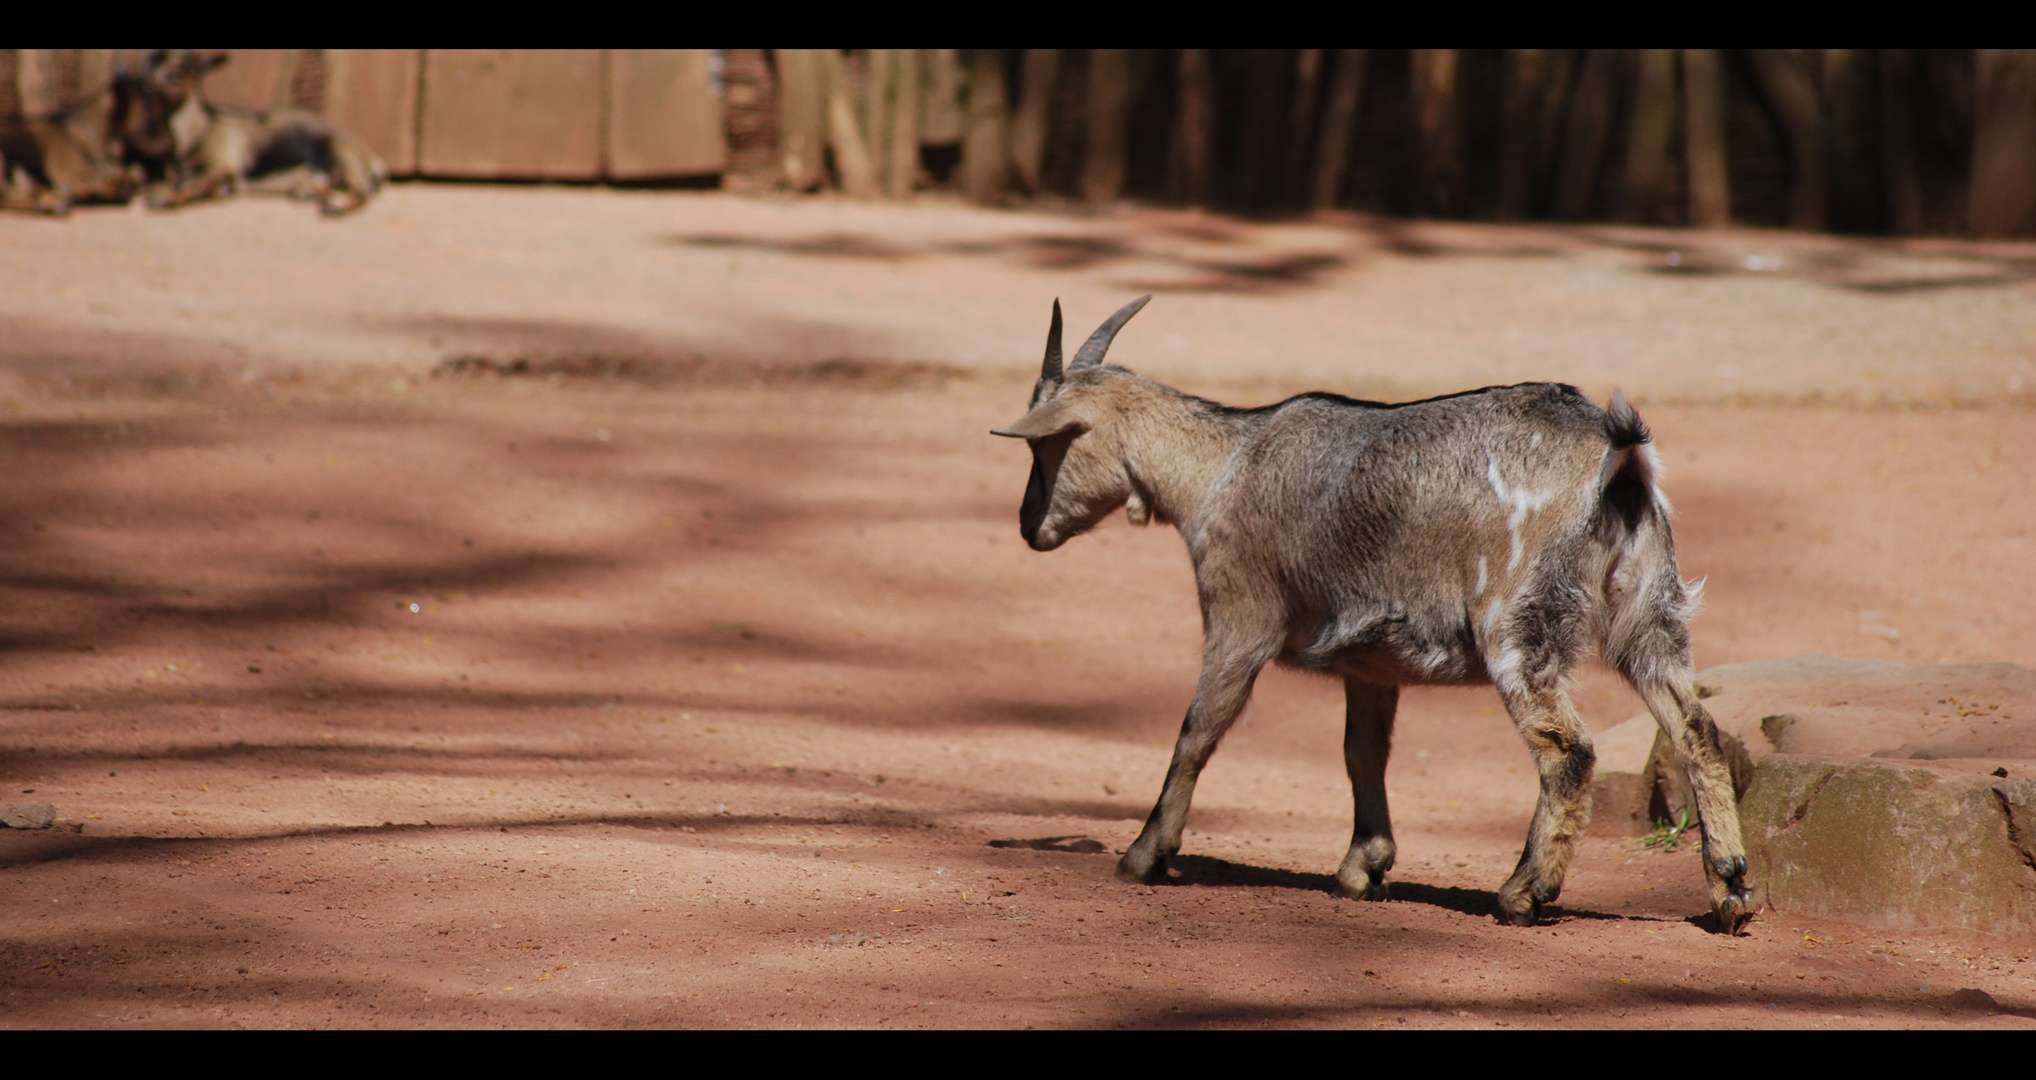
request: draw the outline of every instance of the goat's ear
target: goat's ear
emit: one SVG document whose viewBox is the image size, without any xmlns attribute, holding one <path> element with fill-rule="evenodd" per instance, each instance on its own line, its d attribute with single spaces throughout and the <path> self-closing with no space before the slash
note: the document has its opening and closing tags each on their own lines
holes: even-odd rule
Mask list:
<svg viewBox="0 0 2036 1080">
<path fill-rule="evenodd" d="M 992 430 L 992 434 L 1005 437 L 1032 439 L 1043 438 L 1069 431 L 1086 431 L 1090 426 L 1062 401 L 1055 399 L 1044 403 L 1017 421 L 1002 428 Z"/>
</svg>

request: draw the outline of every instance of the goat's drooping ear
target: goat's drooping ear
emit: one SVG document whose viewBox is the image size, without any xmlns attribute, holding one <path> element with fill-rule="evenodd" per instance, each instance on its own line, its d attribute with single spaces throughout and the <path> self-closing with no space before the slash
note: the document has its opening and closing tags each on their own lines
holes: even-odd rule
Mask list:
<svg viewBox="0 0 2036 1080">
<path fill-rule="evenodd" d="M 1062 401 L 1051 400 L 1039 406 L 1017 421 L 1002 428 L 992 430 L 992 434 L 1006 437 L 1032 439 L 1043 438 L 1069 431 L 1086 431 L 1090 426 Z"/>
<path fill-rule="evenodd" d="M 1054 302 L 1049 334 L 1046 345 L 1041 375 L 1041 380 L 1058 383 L 1063 380 L 1062 359 L 1062 313 L 1057 297 Z"/>
<path fill-rule="evenodd" d="M 1149 294 L 1125 305 L 1105 321 L 1088 339 L 1074 358 L 1068 369 L 1072 371 L 1098 364 L 1102 361 L 1116 334 L 1153 297 Z"/>
</svg>

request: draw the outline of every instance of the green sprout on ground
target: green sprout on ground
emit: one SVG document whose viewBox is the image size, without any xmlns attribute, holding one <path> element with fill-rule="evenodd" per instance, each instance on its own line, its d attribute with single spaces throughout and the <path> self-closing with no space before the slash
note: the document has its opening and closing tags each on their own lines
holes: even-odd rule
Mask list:
<svg viewBox="0 0 2036 1080">
<path fill-rule="evenodd" d="M 1670 853 L 1678 850 L 1681 836 L 1695 824 L 1695 812 L 1692 806 L 1684 806 L 1677 814 L 1675 820 L 1665 818 L 1657 819 L 1651 833 L 1640 840 L 1644 846 Z"/>
</svg>

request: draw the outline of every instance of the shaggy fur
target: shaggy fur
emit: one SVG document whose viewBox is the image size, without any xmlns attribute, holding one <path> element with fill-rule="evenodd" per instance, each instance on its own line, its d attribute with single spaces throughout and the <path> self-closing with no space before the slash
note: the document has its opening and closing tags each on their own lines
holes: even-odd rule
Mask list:
<svg viewBox="0 0 2036 1080">
<path fill-rule="evenodd" d="M 1623 398 L 1603 410 L 1568 385 L 1530 382 L 1393 405 L 1312 392 L 1261 408 L 1233 408 L 1181 393 L 1101 360 L 1115 332 L 1146 302 L 1142 298 L 1113 316 L 1062 372 L 1059 304 L 1029 414 L 995 434 L 1027 439 L 1035 459 L 1020 513 L 1021 534 L 1035 550 L 1051 551 L 1123 506 L 1133 521 L 1159 520 L 1177 527 L 1193 560 L 1206 633 L 1202 674 L 1157 805 L 1118 866 L 1121 878 L 1159 881 L 1180 844 L 1195 780 L 1246 701 L 1260 669 L 1271 661 L 1343 678 L 1347 697 L 1346 759 L 1357 814 L 1350 850 L 1336 876 L 1347 895 L 1379 899 L 1395 856 L 1384 782 L 1399 685 L 1494 684 L 1535 760 L 1542 791 L 1518 867 L 1498 892 L 1502 919 L 1530 925 L 1556 896 L 1589 813 L 1592 744 L 1565 691 L 1570 671 L 1596 649 L 1633 685 L 1670 738 L 1698 798 L 1711 903 L 1724 926 L 1733 930 L 1751 913 L 1736 802 L 1712 721 L 1696 698 L 1687 626 L 1698 592 L 1679 578 L 1656 458 L 1646 428 Z"/>
</svg>

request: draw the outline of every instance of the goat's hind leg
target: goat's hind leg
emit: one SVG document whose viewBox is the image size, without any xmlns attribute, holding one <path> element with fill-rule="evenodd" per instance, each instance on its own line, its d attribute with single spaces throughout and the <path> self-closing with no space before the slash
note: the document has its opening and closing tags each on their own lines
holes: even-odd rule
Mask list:
<svg viewBox="0 0 2036 1080">
<path fill-rule="evenodd" d="M 1559 898 L 1567 866 L 1590 817 L 1590 785 L 1595 759 L 1590 737 L 1565 692 L 1556 687 L 1501 690 L 1502 699 L 1533 756 L 1540 779 L 1540 794 L 1519 865 L 1497 893 L 1501 919 L 1516 925 L 1533 925 L 1543 907 Z"/>
<path fill-rule="evenodd" d="M 1724 933 L 1736 934 L 1753 913 L 1753 899 L 1745 879 L 1747 864 L 1734 786 L 1714 721 L 1698 700 L 1692 673 L 1686 665 L 1674 665 L 1671 671 L 1651 673 L 1645 680 L 1628 677 L 1667 736 L 1696 798 L 1702 841 L 1704 871 L 1713 911 Z"/>
<path fill-rule="evenodd" d="M 1387 891 L 1384 875 L 1392 868 L 1396 855 L 1385 785 L 1385 776 L 1399 692 L 1398 688 L 1346 679 L 1346 724 L 1344 756 L 1353 791 L 1354 825 L 1350 848 L 1336 874 L 1336 892 L 1353 899 L 1384 900 Z"/>
</svg>

